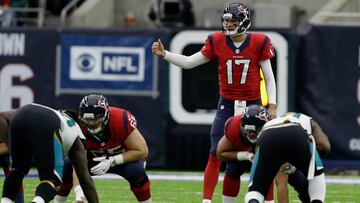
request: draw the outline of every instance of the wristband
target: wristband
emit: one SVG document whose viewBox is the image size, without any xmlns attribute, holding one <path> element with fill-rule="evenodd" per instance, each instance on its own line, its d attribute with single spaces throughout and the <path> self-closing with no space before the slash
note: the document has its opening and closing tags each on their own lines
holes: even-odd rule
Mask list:
<svg viewBox="0 0 360 203">
<path fill-rule="evenodd" d="M 119 165 L 124 163 L 124 159 L 123 154 L 119 154 L 117 155 L 116 155 L 112 157 L 114 160 L 114 165 Z"/>
<path fill-rule="evenodd" d="M 253 153 L 252 153 L 245 151 L 239 151 L 238 153 L 237 151 L 236 158 L 237 156 L 237 160 L 242 161 L 246 160 L 251 161 L 252 161 L 253 157 Z"/>
</svg>

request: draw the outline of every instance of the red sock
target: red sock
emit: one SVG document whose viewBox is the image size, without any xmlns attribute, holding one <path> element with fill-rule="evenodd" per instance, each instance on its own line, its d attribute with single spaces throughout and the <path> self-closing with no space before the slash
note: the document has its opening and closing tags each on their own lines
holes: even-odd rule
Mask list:
<svg viewBox="0 0 360 203">
<path fill-rule="evenodd" d="M 63 183 L 60 188 L 60 189 L 57 193 L 57 195 L 64 196 L 68 196 L 71 191 L 71 190 L 73 186 L 73 184 L 71 183 Z"/>
<path fill-rule="evenodd" d="M 19 189 L 19 193 L 23 193 L 24 191 L 24 189 L 23 184 L 21 184 Z"/>
<path fill-rule="evenodd" d="M 148 179 L 147 182 L 146 182 L 140 187 L 132 187 L 131 189 L 136 197 L 138 201 L 145 201 L 151 198 L 150 187 L 150 182 Z"/>
<path fill-rule="evenodd" d="M 231 197 L 237 197 L 238 194 L 240 189 L 240 177 L 236 178 L 231 177 L 226 174 L 225 173 L 223 184 L 223 195 Z"/>
<path fill-rule="evenodd" d="M 265 198 L 266 201 L 269 201 L 274 200 L 274 182 L 272 182 L 270 186 L 267 194 Z"/>
<path fill-rule="evenodd" d="M 220 171 L 221 164 L 221 160 L 220 160 L 215 156 L 214 155 L 210 155 L 208 161 L 205 171 L 204 178 L 203 195 L 203 199 L 209 199 L 211 200 L 217 183 Z"/>
</svg>

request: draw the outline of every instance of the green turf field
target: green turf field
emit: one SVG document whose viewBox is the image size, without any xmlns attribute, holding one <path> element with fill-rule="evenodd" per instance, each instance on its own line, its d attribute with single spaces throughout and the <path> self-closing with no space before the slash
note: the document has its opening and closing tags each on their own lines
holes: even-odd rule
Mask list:
<svg viewBox="0 0 360 203">
<path fill-rule="evenodd" d="M 201 203 L 202 187 L 202 181 L 175 181 L 153 180 L 151 183 L 151 188 L 153 200 L 154 203 Z M 101 203 L 128 203 L 136 202 L 136 199 L 130 191 L 129 187 L 126 181 L 122 180 L 104 180 L 96 179 L 95 182 L 99 195 Z M 326 203 L 356 203 L 360 202 L 359 192 L 360 190 L 360 185 L 352 185 L 348 184 L 344 185 L 336 184 L 327 184 L 327 194 Z M 38 182 L 38 178 L 25 178 L 25 202 L 30 202 L 34 194 L 35 187 Z M 221 203 L 221 192 L 222 182 L 219 182 L 215 192 L 213 202 L 216 203 Z M 240 194 L 237 202 L 241 203 L 247 188 L 247 184 L 242 184 Z M 296 195 L 291 189 L 290 192 L 290 203 L 298 203 Z M 70 202 L 75 198 L 72 192 L 68 202 Z M 4 178 L 0 178 L 0 186 L 2 187 Z"/>
</svg>

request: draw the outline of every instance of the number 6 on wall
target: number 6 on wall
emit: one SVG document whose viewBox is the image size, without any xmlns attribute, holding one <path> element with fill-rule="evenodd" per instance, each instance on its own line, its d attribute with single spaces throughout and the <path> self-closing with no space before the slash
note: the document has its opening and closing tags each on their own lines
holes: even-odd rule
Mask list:
<svg viewBox="0 0 360 203">
<path fill-rule="evenodd" d="M 10 110 L 18 107 L 13 106 L 12 101 L 14 99 L 19 99 L 19 106 L 22 106 L 26 104 L 34 102 L 34 94 L 31 88 L 23 85 L 13 85 L 13 78 L 15 77 L 19 78 L 21 82 L 26 81 L 34 76 L 32 69 L 28 66 L 24 64 L 6 64 L 0 71 L 0 111 Z"/>
</svg>

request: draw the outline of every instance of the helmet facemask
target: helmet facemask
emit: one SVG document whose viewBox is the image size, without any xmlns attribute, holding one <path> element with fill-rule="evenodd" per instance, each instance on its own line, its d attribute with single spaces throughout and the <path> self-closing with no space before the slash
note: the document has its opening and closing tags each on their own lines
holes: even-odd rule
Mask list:
<svg viewBox="0 0 360 203">
<path fill-rule="evenodd" d="M 270 120 L 270 119 L 269 115 L 267 111 L 264 107 L 256 105 L 251 105 L 247 107 L 246 106 L 244 115 L 243 115 L 241 128 L 242 134 L 249 142 L 255 144 L 257 141 L 258 135 L 265 123 Z"/>
<path fill-rule="evenodd" d="M 94 135 L 99 134 L 103 131 L 108 121 L 109 120 L 105 117 L 97 117 L 92 113 L 84 113 L 82 117 L 81 118 L 82 122 L 86 125 L 87 129 L 88 132 Z"/>
<path fill-rule="evenodd" d="M 103 132 L 109 120 L 109 108 L 108 103 L 105 97 L 101 95 L 97 94 L 91 94 L 83 98 L 80 104 L 80 119 L 85 125 L 87 130 L 89 134 L 96 137 L 101 138 Z"/>
<path fill-rule="evenodd" d="M 242 133 L 245 137 L 250 143 L 255 144 L 257 141 L 257 136 L 261 129 L 262 128 L 258 128 L 257 130 L 256 126 L 252 125 L 244 125 L 242 129 Z"/>
</svg>

